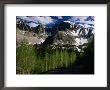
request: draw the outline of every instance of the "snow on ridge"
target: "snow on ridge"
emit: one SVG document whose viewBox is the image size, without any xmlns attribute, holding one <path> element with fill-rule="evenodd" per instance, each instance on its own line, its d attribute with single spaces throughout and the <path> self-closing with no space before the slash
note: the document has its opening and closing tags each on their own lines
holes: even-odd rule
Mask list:
<svg viewBox="0 0 110 90">
<path fill-rule="evenodd" d="M 70 17 L 68 16 L 54 16 L 58 18 L 52 18 L 52 16 L 17 16 L 17 19 L 21 19 L 25 21 L 30 22 L 29 26 L 30 24 L 31 26 L 31 27 L 36 25 L 34 24 L 40 23 L 44 25 L 50 24 L 51 26 L 51 23 L 55 23 L 57 19 L 57 21 L 63 20 L 61 21 L 67 22 L 71 24 L 77 23 L 84 24 L 93 24 L 94 26 L 94 21 L 90 20 L 89 19 L 89 17 L 91 16 L 71 16 L 71 18 L 70 18 L 65 21 L 64 17 Z M 90 19 L 93 18 L 94 20 L 94 17 L 91 17 Z M 33 24 L 35 25 L 32 25 Z"/>
<path fill-rule="evenodd" d="M 28 25 L 35 26 L 36 23 L 40 24 L 38 23 L 40 23 L 44 25 L 49 24 L 54 22 L 54 20 L 49 16 L 27 16 L 29 17 L 25 16 L 17 16 L 17 19 L 21 19 L 28 22 L 32 22 L 32 23 Z M 33 24 L 35 25 L 32 25 Z"/>
<path fill-rule="evenodd" d="M 94 26 L 94 22 L 90 21 L 76 21 L 76 23 L 85 24 L 93 24 Z"/>
<path fill-rule="evenodd" d="M 39 25 L 35 23 L 34 23 L 29 23 L 27 24 L 31 27 L 35 27 Z"/>
<path fill-rule="evenodd" d="M 77 46 L 85 44 L 83 43 L 88 43 L 88 40 L 87 39 L 79 38 L 75 38 L 76 43 L 74 44 Z"/>
</svg>

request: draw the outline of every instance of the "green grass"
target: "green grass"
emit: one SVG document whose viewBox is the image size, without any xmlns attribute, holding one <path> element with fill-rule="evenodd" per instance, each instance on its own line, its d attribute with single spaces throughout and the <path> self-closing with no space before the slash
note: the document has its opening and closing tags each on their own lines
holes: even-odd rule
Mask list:
<svg viewBox="0 0 110 90">
<path fill-rule="evenodd" d="M 22 42 L 20 46 L 16 48 L 16 73 L 19 74 L 35 74 L 45 72 L 49 70 L 53 70 L 57 68 L 66 67 L 67 67 L 74 63 L 76 59 L 76 55 L 74 51 L 58 49 L 52 49 L 48 47 L 45 47 L 40 49 L 36 49 L 31 45 L 26 44 L 28 43 Z"/>
</svg>

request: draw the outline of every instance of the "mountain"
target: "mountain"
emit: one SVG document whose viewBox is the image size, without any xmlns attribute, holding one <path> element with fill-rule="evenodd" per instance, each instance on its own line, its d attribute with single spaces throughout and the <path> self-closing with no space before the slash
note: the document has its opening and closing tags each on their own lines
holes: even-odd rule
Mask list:
<svg viewBox="0 0 110 90">
<path fill-rule="evenodd" d="M 26 23 L 31 27 L 39 26 L 37 25 L 41 23 L 44 25 L 49 26 L 55 25 L 56 23 L 60 23 L 62 21 L 70 21 L 75 23 L 79 23 L 77 22 L 82 23 L 89 21 L 87 22 L 92 23 L 94 22 L 94 16 L 17 16 L 16 19 L 17 21 L 20 20 L 24 21 Z"/>
<path fill-rule="evenodd" d="M 80 50 L 89 42 L 91 38 L 93 38 L 94 35 L 92 31 L 94 29 L 90 28 L 87 28 L 83 27 L 80 25 L 74 24 L 74 26 L 67 22 L 62 22 L 58 24 L 56 28 L 58 28 L 58 30 L 54 30 L 57 32 L 53 34 L 50 35 L 52 36 L 48 36 L 44 42 L 43 44 L 46 45 L 53 45 L 62 46 L 66 45 L 73 46 L 76 48 L 77 48 L 78 51 L 82 51 Z"/>
<path fill-rule="evenodd" d="M 69 16 L 36 16 L 38 17 L 31 16 L 33 17 L 27 16 L 17 16 L 16 19 L 17 28 L 23 33 L 25 32 L 25 38 L 30 42 L 28 43 L 34 44 L 51 45 L 58 45 L 62 46 L 66 45 L 75 46 L 75 49 L 76 47 L 78 51 L 82 51 L 81 50 L 91 39 L 94 35 L 94 18 L 93 16 L 77 17 L 73 16 L 75 17 Z M 30 36 L 28 35 L 31 34 Z M 19 34 L 18 36 L 20 36 Z"/>
</svg>

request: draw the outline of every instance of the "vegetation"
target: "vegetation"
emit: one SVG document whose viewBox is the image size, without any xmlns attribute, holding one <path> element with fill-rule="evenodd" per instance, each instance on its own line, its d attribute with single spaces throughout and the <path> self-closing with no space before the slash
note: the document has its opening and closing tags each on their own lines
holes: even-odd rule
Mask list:
<svg viewBox="0 0 110 90">
<path fill-rule="evenodd" d="M 71 65 L 75 62 L 76 58 L 76 54 L 73 50 L 69 50 L 68 48 L 68 50 L 59 48 L 53 49 L 49 47 L 35 48 L 34 46 L 30 45 L 29 46 L 26 42 L 22 42 L 20 46 L 18 48 L 17 46 L 16 56 L 17 54 L 16 59 L 16 66 L 17 74 L 33 74 L 45 72 L 49 70 L 53 70 L 54 69 L 63 67 L 67 67 Z"/>
<path fill-rule="evenodd" d="M 79 25 L 75 25 L 70 27 L 70 23 L 61 21 L 60 23 L 56 23 L 55 26 L 50 27 L 46 27 L 44 28 L 42 24 L 35 27 L 31 27 L 26 24 L 22 21 L 21 21 L 17 23 L 17 31 L 16 38 L 17 36 L 16 49 L 16 73 L 19 74 L 32 74 L 51 73 L 58 73 L 58 74 L 62 72 L 62 73 L 66 74 L 70 73 L 70 74 L 74 73 L 79 74 L 83 73 L 84 74 L 93 74 L 94 72 L 94 36 L 92 33 L 92 29 L 86 29 L 89 30 L 88 34 L 85 33 L 85 28 L 83 27 L 80 29 L 80 27 Z M 76 45 L 77 41 L 75 41 L 75 38 L 82 38 L 87 39 L 89 43 L 87 43 Z M 76 34 L 78 29 L 80 30 L 79 32 L 77 36 L 74 36 L 71 32 L 71 31 L 75 31 Z M 43 41 L 44 39 L 44 43 Z"/>
<path fill-rule="evenodd" d="M 18 48 L 17 46 L 16 53 L 16 73 L 18 74 L 22 74 L 20 73 L 25 74 L 33 73 L 35 66 L 36 58 L 37 60 L 36 53 L 34 51 L 34 47 L 30 45 L 29 46 L 26 42 L 22 42 L 20 46 Z"/>
</svg>

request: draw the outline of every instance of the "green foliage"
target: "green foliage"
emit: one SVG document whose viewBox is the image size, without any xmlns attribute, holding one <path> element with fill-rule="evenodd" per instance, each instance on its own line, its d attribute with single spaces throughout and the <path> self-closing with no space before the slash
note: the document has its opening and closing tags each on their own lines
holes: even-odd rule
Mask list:
<svg viewBox="0 0 110 90">
<path fill-rule="evenodd" d="M 75 51 L 72 49 L 68 49 L 69 46 L 68 46 L 64 49 L 60 48 L 62 47 L 58 47 L 54 49 L 53 49 L 49 46 L 42 46 L 44 47 L 40 46 L 41 47 L 37 46 L 36 47 L 31 45 L 30 45 L 25 41 L 24 41 L 19 45 L 20 46 L 16 48 L 16 73 L 19 74 L 36 74 L 46 72 L 50 70 L 53 70 L 57 68 L 62 68 L 69 67 L 75 63 L 77 61 L 83 63 L 88 67 L 86 68 L 90 68 L 93 72 L 93 68 L 90 67 L 93 67 L 94 65 L 94 39 L 86 45 L 88 46 L 82 50 L 84 50 L 84 52 L 79 52 Z"/>
<path fill-rule="evenodd" d="M 74 62 L 76 59 L 76 55 L 74 51 L 67 50 L 57 49 L 51 49 L 48 47 L 47 47 L 37 50 L 32 46 L 27 44 L 23 42 L 17 49 L 16 54 L 17 52 L 16 60 L 17 58 L 16 64 L 17 68 L 16 71 L 17 69 L 17 74 L 35 74 L 45 72 L 49 70 L 54 70 L 56 68 L 67 67 L 74 63 Z"/>
<path fill-rule="evenodd" d="M 78 64 L 81 64 L 86 67 L 84 68 L 83 72 L 84 74 L 84 72 L 90 74 L 94 74 L 94 36 L 89 43 L 88 43 L 86 48 L 84 48 L 84 52 L 83 53 L 79 53 L 81 54 L 77 57 L 77 60 Z"/>
<path fill-rule="evenodd" d="M 33 71 L 35 67 L 35 63 L 36 59 L 37 59 L 36 54 L 34 50 L 34 47 L 30 45 L 26 44 L 28 43 L 22 42 L 20 46 L 18 48 L 17 46 L 16 53 L 16 73 L 19 74 L 28 74 L 33 73 Z"/>
</svg>

